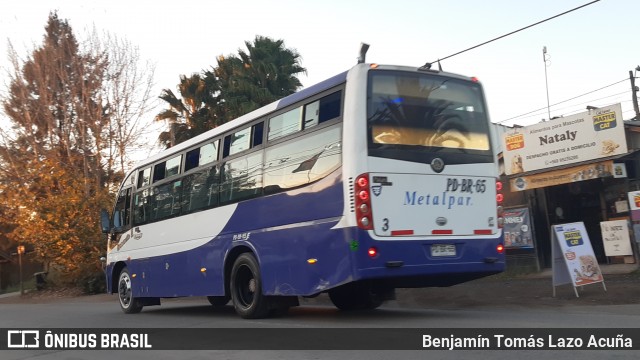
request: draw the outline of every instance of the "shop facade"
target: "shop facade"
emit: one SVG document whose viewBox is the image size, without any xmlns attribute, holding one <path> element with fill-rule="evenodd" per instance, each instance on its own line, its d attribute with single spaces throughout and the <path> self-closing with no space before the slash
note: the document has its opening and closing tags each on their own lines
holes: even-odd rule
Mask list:
<svg viewBox="0 0 640 360">
<path fill-rule="evenodd" d="M 552 245 L 551 226 L 582 221 L 588 233 L 595 255 L 600 263 L 637 262 L 637 252 L 628 198 L 630 192 L 640 190 L 640 121 L 622 121 L 620 104 L 594 110 L 525 127 L 507 128 L 501 136 L 502 154 L 501 161 L 502 181 L 505 186 L 505 242 L 508 268 L 540 269 L 552 266 L 551 249 Z M 633 254 L 612 251 L 608 239 L 603 239 L 602 228 L 614 220 L 627 220 Z"/>
</svg>

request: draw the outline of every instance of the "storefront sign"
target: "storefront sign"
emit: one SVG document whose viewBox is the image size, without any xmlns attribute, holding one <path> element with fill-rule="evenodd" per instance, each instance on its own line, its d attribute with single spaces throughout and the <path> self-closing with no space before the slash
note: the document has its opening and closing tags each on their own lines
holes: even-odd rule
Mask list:
<svg viewBox="0 0 640 360">
<path fill-rule="evenodd" d="M 608 221 L 600 223 L 604 247 L 606 257 L 617 256 L 633 255 L 630 240 L 628 222 L 627 220 L 616 220 L 614 221 Z"/>
<path fill-rule="evenodd" d="M 553 277 L 554 295 L 555 295 L 555 286 L 572 283 L 574 287 L 575 295 L 579 296 L 575 288 L 579 286 L 602 282 L 604 288 L 604 280 L 583 222 L 557 225 L 553 225 L 551 230 L 552 236 Z"/>
<path fill-rule="evenodd" d="M 584 165 L 563 169 L 555 170 L 533 175 L 526 175 L 517 177 L 510 179 L 510 185 L 511 191 L 519 191 L 563 184 L 580 181 L 612 176 L 612 170 L 613 160 L 606 161 Z"/>
<path fill-rule="evenodd" d="M 515 128 L 504 135 L 503 140 L 505 172 L 508 175 L 582 162 L 627 153 L 627 147 L 620 103 L 610 106 L 521 128 Z"/>
<path fill-rule="evenodd" d="M 518 208 L 505 210 L 503 215 L 504 221 L 503 232 L 504 230 L 504 244 L 506 248 L 533 248 L 533 239 L 531 229 L 530 217 L 528 208 Z"/>
</svg>

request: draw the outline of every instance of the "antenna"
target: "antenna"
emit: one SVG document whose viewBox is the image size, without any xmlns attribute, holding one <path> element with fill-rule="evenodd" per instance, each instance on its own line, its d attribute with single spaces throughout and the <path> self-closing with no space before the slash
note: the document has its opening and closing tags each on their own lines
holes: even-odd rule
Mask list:
<svg viewBox="0 0 640 360">
<path fill-rule="evenodd" d="M 358 58 L 358 64 L 364 63 L 365 62 L 366 54 L 368 50 L 370 45 L 365 43 L 361 43 L 360 46 L 360 52 Z"/>
</svg>

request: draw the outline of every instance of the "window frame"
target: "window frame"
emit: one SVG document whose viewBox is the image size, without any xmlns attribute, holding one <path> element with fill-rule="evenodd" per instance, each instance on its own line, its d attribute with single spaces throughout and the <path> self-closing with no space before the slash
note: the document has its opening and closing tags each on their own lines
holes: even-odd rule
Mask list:
<svg viewBox="0 0 640 360">
<path fill-rule="evenodd" d="M 302 107 L 302 111 L 301 122 L 302 130 L 288 135 L 269 140 L 267 139 L 266 147 L 294 139 L 299 136 L 303 136 L 311 132 L 328 127 L 343 121 L 344 115 L 345 85 L 341 84 L 332 88 L 319 93 L 300 102 L 294 104 L 275 113 L 268 115 L 269 119 L 275 114 L 283 113 L 293 108 Z M 304 124 L 306 113 L 306 106 L 317 101 L 336 92 L 340 92 L 340 115 L 337 117 L 323 122 L 319 122 L 315 125 L 310 127 L 305 127 Z M 269 131 L 265 131 L 266 134 Z"/>
<path fill-rule="evenodd" d="M 223 137 L 217 136 L 212 140 L 208 140 L 200 143 L 192 147 L 186 149 L 182 152 L 184 155 L 183 160 L 184 162 L 182 175 L 187 175 L 197 169 L 204 168 L 213 164 L 216 164 L 220 162 L 221 152 L 222 152 L 221 148 L 222 148 L 221 144 L 223 143 Z M 217 142 L 216 154 L 214 160 L 210 162 L 205 164 L 201 164 L 198 161 L 198 166 L 186 170 L 187 154 L 192 151 Z"/>
</svg>

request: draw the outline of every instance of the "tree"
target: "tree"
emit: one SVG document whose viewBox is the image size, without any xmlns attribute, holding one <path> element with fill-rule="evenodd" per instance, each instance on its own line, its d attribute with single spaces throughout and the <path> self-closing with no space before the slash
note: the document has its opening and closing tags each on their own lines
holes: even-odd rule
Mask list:
<svg viewBox="0 0 640 360">
<path fill-rule="evenodd" d="M 202 133 L 218 125 L 216 122 L 217 117 L 213 112 L 218 102 L 214 92 L 217 87 L 215 79 L 204 77 L 198 74 L 194 74 L 189 77 L 181 75 L 178 87 L 179 92 L 182 99 L 179 99 L 170 89 L 164 89 L 159 97 L 169 104 L 170 108 L 161 112 L 156 116 L 156 120 L 161 121 L 167 121 L 169 126 L 169 130 L 161 133 L 159 141 L 169 147 Z"/>
<path fill-rule="evenodd" d="M 295 92 L 302 85 L 296 75 L 307 71 L 300 64 L 300 56 L 295 50 L 286 48 L 283 40 L 273 40 L 267 37 L 257 36 L 253 42 L 245 42 L 248 51 L 238 49 L 238 55 L 221 56 L 217 57 L 217 67 L 189 77 L 181 76 L 178 88 L 182 99 L 178 98 L 170 89 L 164 89 L 160 98 L 169 104 L 169 108 L 156 116 L 156 120 L 168 121 L 169 129 L 161 134 L 159 141 L 169 147 L 206 131 Z"/>
<path fill-rule="evenodd" d="M 43 42 L 22 62 L 13 48 L 10 53 L 13 66 L 7 95 L 0 99 L 5 113 L 14 126 L 11 132 L 3 132 L 0 144 L 0 197 L 5 206 L 0 214 L 0 225 L 13 230 L 6 234 L 11 241 L 29 246 L 35 250 L 45 264 L 50 264 L 64 274 L 69 281 L 79 280 L 88 270 L 100 272 L 99 256 L 104 249 L 98 222 L 100 208 L 109 207 L 111 201 L 110 190 L 122 179 L 124 168 L 128 166 L 127 151 L 135 142 L 141 131 L 140 120 L 149 108 L 149 90 L 152 85 L 152 75 L 138 67 L 137 51 L 126 42 L 109 37 L 102 39 L 94 33 L 87 41 L 79 43 L 68 22 L 51 13 L 46 26 Z"/>
</svg>

